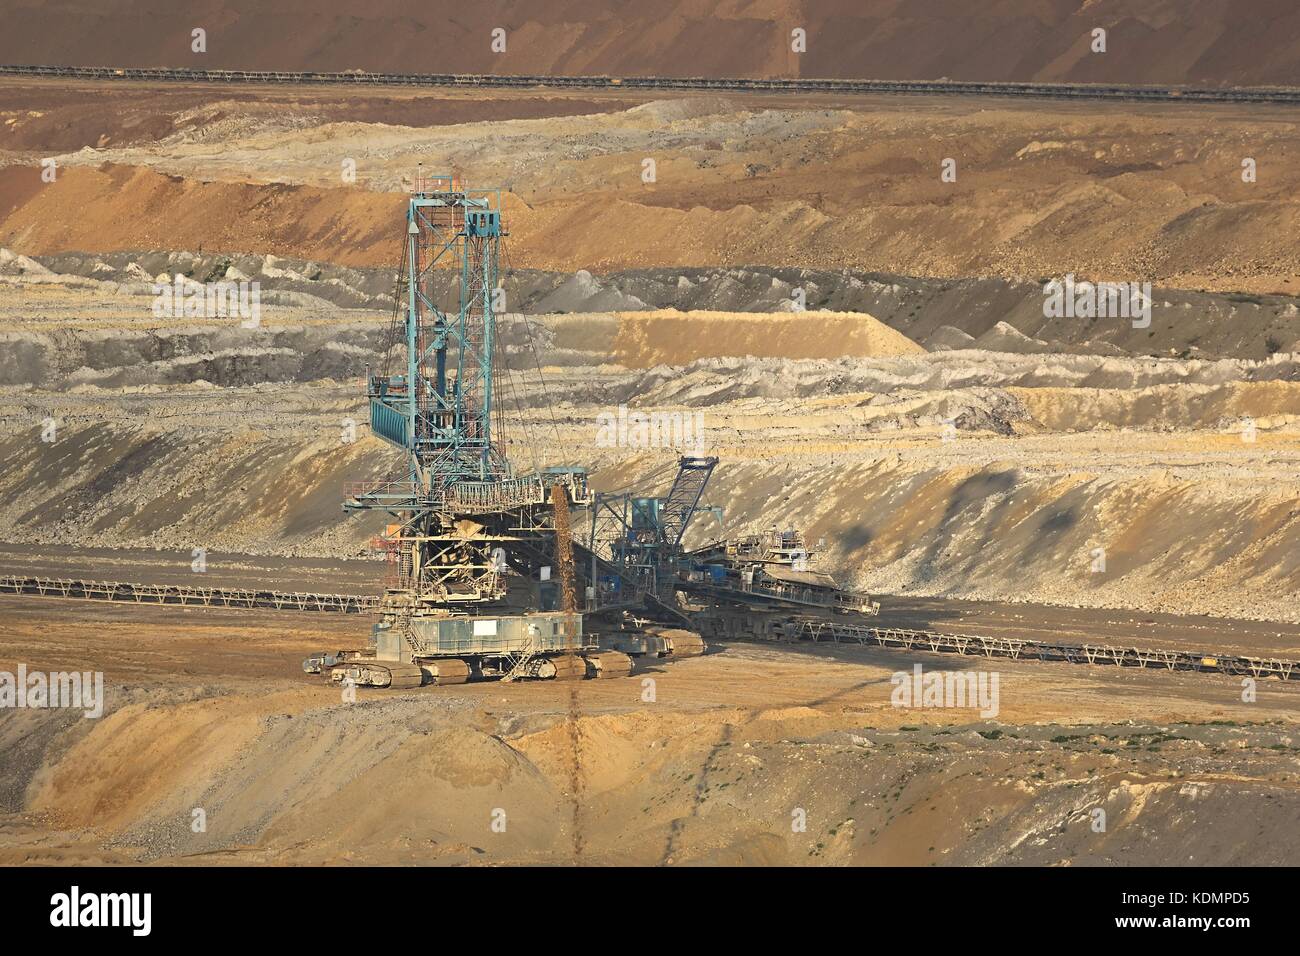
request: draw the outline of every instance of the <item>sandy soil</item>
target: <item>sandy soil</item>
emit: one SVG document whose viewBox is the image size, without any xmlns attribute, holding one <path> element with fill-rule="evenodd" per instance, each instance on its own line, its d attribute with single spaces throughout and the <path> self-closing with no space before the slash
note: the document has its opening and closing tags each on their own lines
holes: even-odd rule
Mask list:
<svg viewBox="0 0 1300 956">
<path fill-rule="evenodd" d="M 368 92 L 352 113 L 322 93 L 275 109 L 232 97 L 196 107 L 173 92 L 159 98 L 157 139 L 125 142 L 85 125 L 84 108 L 56 84 L 22 88 L 9 115 L 14 131 L 39 123 L 85 130 L 81 149 L 39 125 L 12 137 L 0 161 L 0 244 L 27 254 L 172 248 L 259 252 L 391 269 L 396 251 L 390 226 L 400 209 L 400 191 L 418 169 L 473 171 L 473 181 L 507 188 L 513 266 L 560 270 L 756 264 L 873 270 L 903 275 L 1036 277 L 1065 275 L 1255 293 L 1300 291 L 1296 169 L 1284 158 L 1297 150 L 1295 115 L 1283 108 L 984 102 L 940 99 L 762 100 L 686 97 L 601 103 L 584 116 L 552 115 L 570 108 L 546 93 L 535 102 L 484 95 L 491 106 L 481 123 L 404 116 L 405 94 L 387 114 Z M 144 110 L 137 92 L 87 88 L 85 95 L 124 98 L 127 112 Z M 54 158 L 63 169 L 54 184 L 39 178 L 42 158 Z M 1257 160 L 1257 182 L 1242 182 L 1242 158 Z M 957 182 L 941 181 L 941 162 L 956 160 Z M 356 183 L 343 180 L 343 160 L 356 163 Z M 655 160 L 654 181 L 643 182 L 644 159 Z M 517 110 L 522 119 L 500 119 L 500 109 Z"/>
<path fill-rule="evenodd" d="M 1 598 L 0 666 L 105 668 L 111 712 L 96 722 L 59 712 L 7 711 L 0 718 L 4 813 L 0 817 L 0 858 L 7 862 L 347 863 L 928 864 L 1282 863 L 1296 852 L 1285 820 L 1296 811 L 1300 773 L 1293 727 L 1300 713 L 1288 687 L 1263 686 L 1255 703 L 1243 704 L 1233 679 L 1000 661 L 1000 714 L 986 720 L 973 711 L 900 709 L 890 706 L 890 676 L 917 663 L 932 669 L 975 666 L 972 661 L 841 646 L 728 645 L 695 660 L 641 667 L 630 679 L 580 684 L 473 685 L 399 694 L 369 693 L 346 705 L 336 692 L 293 672 L 299 654 L 356 637 L 357 619 L 151 609 Z M 997 611 L 928 607 L 911 613 L 959 615 L 987 627 Z M 1025 608 L 1018 627 L 1053 627 L 1052 612 Z M 1089 826 L 1097 806 L 1109 815 L 1106 834 Z M 205 832 L 190 827 L 195 807 L 206 812 Z M 795 812 L 806 813 L 807 830 L 791 830 Z M 492 830 L 504 810 L 506 831 Z"/>
<path fill-rule="evenodd" d="M 700 359 L 735 355 L 788 358 L 793 360 L 850 357 L 887 357 L 924 353 L 925 349 L 866 314 L 807 311 L 784 315 L 664 310 L 644 313 L 624 313 L 617 316 L 618 328 L 610 356 L 616 363 L 628 368 L 649 368 L 659 365 L 685 365 Z M 695 335 L 694 330 L 702 326 L 709 328 L 708 336 Z"/>
</svg>

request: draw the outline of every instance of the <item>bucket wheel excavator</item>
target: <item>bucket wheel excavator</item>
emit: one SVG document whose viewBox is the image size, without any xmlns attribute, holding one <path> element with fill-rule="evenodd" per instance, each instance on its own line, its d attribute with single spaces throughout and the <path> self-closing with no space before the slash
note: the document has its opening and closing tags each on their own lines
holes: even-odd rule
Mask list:
<svg viewBox="0 0 1300 956">
<path fill-rule="evenodd" d="M 782 574 L 773 560 L 757 586 L 750 571 L 736 570 L 751 554 L 723 543 L 690 553 L 682 546 L 719 459 L 684 456 L 664 497 L 649 497 L 628 491 L 596 494 L 583 467 L 547 467 L 518 473 L 505 456 L 501 434 L 511 423 L 497 398 L 498 370 L 510 381 L 496 327 L 503 227 L 500 190 L 470 190 L 451 175 L 422 180 L 408 200 L 402 260 L 383 369 L 366 372 L 370 425 L 372 434 L 401 452 L 401 465 L 385 478 L 349 488 L 343 507 L 353 513 L 381 512 L 389 521 L 378 545 L 390 558 L 390 575 L 367 648 L 314 654 L 303 663 L 305 671 L 359 686 L 402 688 L 490 679 L 616 678 L 631 673 L 634 657 L 691 657 L 706 652 L 701 628 L 714 627 L 719 614 L 772 616 L 798 601 L 794 586 L 765 587 Z M 586 512 L 586 534 L 575 534 L 575 516 Z"/>
<path fill-rule="evenodd" d="M 500 190 L 471 190 L 449 175 L 421 182 L 407 204 L 402 264 L 384 369 L 366 374 L 372 434 L 403 452 L 401 469 L 381 480 L 350 488 L 343 507 L 350 512 L 382 512 L 390 520 L 380 543 L 390 556 L 392 572 L 367 649 L 314 654 L 303 669 L 355 685 L 400 688 L 483 679 L 515 680 L 621 676 L 631 672 L 631 658 L 615 651 L 604 651 L 584 629 L 574 570 L 569 513 L 592 502 L 584 468 L 547 468 L 519 474 L 507 459 L 499 436 L 504 417 L 494 394 L 501 348 L 496 335 L 502 219 Z M 453 269 L 456 280 L 450 292 L 432 279 Z"/>
</svg>

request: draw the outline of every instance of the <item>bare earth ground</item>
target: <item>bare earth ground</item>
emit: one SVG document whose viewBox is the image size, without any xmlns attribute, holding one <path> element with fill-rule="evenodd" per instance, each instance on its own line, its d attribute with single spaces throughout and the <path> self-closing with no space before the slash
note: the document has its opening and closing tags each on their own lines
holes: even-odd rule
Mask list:
<svg viewBox="0 0 1300 956">
<path fill-rule="evenodd" d="M 593 275 L 521 276 L 536 316 L 503 320 L 508 451 L 517 466 L 587 463 L 598 487 L 661 490 L 676 454 L 701 450 L 723 458 L 708 495 L 731 534 L 792 525 L 827 541 L 826 568 L 882 597 L 884 621 L 943 630 L 1300 657 L 1300 352 L 1294 114 L 1282 111 L 925 101 L 727 99 L 604 95 L 222 91 L 15 83 L 0 98 L 0 245 L 47 264 L 0 253 L 0 572 L 373 593 L 384 567 L 362 559 L 377 525 L 341 514 L 343 483 L 384 476 L 394 459 L 364 428 L 359 376 L 381 362 L 402 185 L 417 163 L 507 185 L 513 266 Z M 472 685 L 343 700 L 296 669 L 304 653 L 357 645 L 367 618 L 127 607 L 0 597 L 0 667 L 103 669 L 107 716 L 11 709 L 0 713 L 0 862 L 754 863 L 1285 864 L 1300 853 L 1296 687 L 1264 681 L 1250 704 L 1234 678 L 919 655 L 840 645 L 726 645 L 701 658 L 640 668 L 630 679 L 572 685 Z M 1149 278 L 1167 288 L 1150 331 L 1097 323 L 1061 335 L 1005 288 L 1067 271 L 1107 279 Z M 268 288 L 261 327 L 153 316 L 151 282 L 179 272 L 198 280 L 260 276 Z M 998 671 L 999 713 L 891 707 L 892 673 L 927 668 Z M 623 407 L 675 415 L 704 429 L 699 448 L 601 441 L 600 420 Z M 800 274 L 769 276 L 762 267 L 853 268 L 811 313 L 788 311 Z M 907 276 L 951 278 L 927 287 L 927 315 L 913 317 Z M 851 298 L 864 290 L 892 309 L 887 327 Z M 1260 159 L 1259 183 L 1240 182 L 1241 156 Z M 41 184 L 38 160 L 58 156 L 58 181 Z M 958 158 L 958 183 L 938 181 L 943 157 Z M 358 184 L 338 180 L 344 158 L 357 159 Z M 191 573 L 192 548 L 206 548 L 209 572 Z M 657 182 L 640 181 L 645 157 L 657 159 Z M 706 515 L 695 541 L 724 530 Z"/>
<path fill-rule="evenodd" d="M 1300 714 L 1292 688 L 1264 683 L 1254 704 L 1242 704 L 1236 680 L 998 661 L 1001 709 L 994 720 L 970 711 L 896 709 L 888 703 L 894 671 L 978 667 L 977 661 L 846 646 L 725 645 L 702 658 L 640 667 L 629 679 L 579 684 L 473 685 L 340 700 L 338 692 L 292 672 L 297 655 L 354 639 L 363 622 L 353 618 L 129 608 L 72 603 L 4 599 L 0 665 L 107 670 L 111 713 L 97 721 L 25 711 L 4 715 L 3 862 L 367 863 L 651 863 L 930 864 L 1281 863 L 1294 857 L 1300 761 L 1293 727 Z M 970 615 L 962 624 L 985 628 L 998 611 L 931 606 L 912 613 Z M 1051 609 L 1024 608 L 1014 630 L 1022 635 L 1053 625 Z M 579 792 L 570 783 L 574 755 L 571 693 L 575 693 Z M 1091 617 L 1092 636 L 1133 632 Z M 196 806 L 207 813 L 208 831 L 195 834 L 189 825 Z M 1222 622 L 1201 637 L 1211 642 L 1239 632 Z M 1164 620 L 1152 635 L 1168 643 L 1179 623 Z M 1106 833 L 1091 829 L 1096 807 L 1108 814 Z M 796 810 L 807 812 L 807 831 L 790 829 Z M 504 834 L 489 825 L 498 810 L 507 813 Z"/>
<path fill-rule="evenodd" d="M 1072 273 L 1099 280 L 1147 279 L 1170 286 L 1256 293 L 1300 293 L 1297 204 L 1297 121 L 1291 108 L 984 101 L 945 98 L 709 97 L 534 93 L 391 93 L 268 90 L 253 102 L 246 91 L 166 89 L 150 110 L 139 88 L 8 81 L 0 110 L 0 245 L 25 253 L 167 249 L 254 251 L 355 265 L 395 267 L 392 224 L 419 162 L 426 171 L 472 173 L 473 183 L 506 187 L 512 266 L 560 270 L 757 264 L 873 270 L 903 275 L 1039 277 Z M 40 161 L 50 157 L 63 169 L 55 183 L 42 183 Z M 941 162 L 956 160 L 957 182 L 941 182 Z M 1242 182 L 1244 158 L 1257 161 L 1257 182 Z M 343 161 L 355 162 L 356 183 L 343 179 Z M 655 160 L 653 182 L 643 181 L 645 159 Z M 92 98 L 106 108 L 90 118 L 85 103 Z"/>
</svg>

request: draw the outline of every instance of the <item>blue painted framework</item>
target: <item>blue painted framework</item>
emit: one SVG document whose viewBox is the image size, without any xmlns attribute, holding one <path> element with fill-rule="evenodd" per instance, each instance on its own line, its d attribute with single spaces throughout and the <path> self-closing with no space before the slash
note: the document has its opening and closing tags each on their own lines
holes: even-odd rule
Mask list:
<svg viewBox="0 0 1300 956">
<path fill-rule="evenodd" d="M 494 295 L 499 286 L 500 241 L 503 236 L 500 189 L 467 190 L 451 176 L 437 176 L 408 200 L 405 266 L 405 369 L 402 373 L 368 379 L 372 433 L 408 453 L 408 478 L 349 498 L 348 509 L 418 510 L 448 503 L 452 486 L 470 482 L 503 482 L 513 477 L 508 461 L 494 444 L 493 427 L 495 320 Z M 440 310 L 428 292 L 431 269 L 455 268 L 459 279 L 455 312 Z"/>
</svg>

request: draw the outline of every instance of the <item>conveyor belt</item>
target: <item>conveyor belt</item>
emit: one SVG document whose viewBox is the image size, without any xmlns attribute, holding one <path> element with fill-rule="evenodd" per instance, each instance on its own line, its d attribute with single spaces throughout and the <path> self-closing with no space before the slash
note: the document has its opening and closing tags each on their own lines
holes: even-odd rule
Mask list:
<svg viewBox="0 0 1300 956">
<path fill-rule="evenodd" d="M 884 647 L 997 658 L 1160 669 L 1300 681 L 1300 661 L 1191 650 L 1152 649 L 1121 645 L 1077 643 L 948 633 L 906 628 L 873 626 L 805 618 L 784 625 L 784 636 L 793 640 L 853 642 Z M 7 575 L 0 577 L 0 593 L 153 605 L 269 609 L 313 612 L 360 613 L 378 608 L 379 597 L 221 588 L 205 588 L 41 578 Z"/>
<path fill-rule="evenodd" d="M 379 604 L 379 597 L 227 588 L 188 587 L 115 582 L 101 582 L 6 575 L 0 577 L 0 594 L 18 594 L 136 604 L 266 609 L 342 613 L 359 613 L 375 609 Z"/>
<path fill-rule="evenodd" d="M 1085 644 L 986 636 L 951 634 L 924 630 L 859 625 L 817 620 L 801 620 L 785 625 L 785 634 L 788 638 L 818 641 L 852 641 L 885 647 L 1012 659 L 1147 668 L 1249 676 L 1257 678 L 1275 677 L 1284 681 L 1300 681 L 1300 662 L 1287 660 L 1185 650 L 1161 650 L 1102 644 Z"/>
<path fill-rule="evenodd" d="M 807 93 L 951 95 L 1092 100 L 1167 102 L 1261 103 L 1300 105 L 1300 87 L 1209 87 L 1097 84 L 862 80 L 819 78 L 706 78 L 379 73 L 356 71 L 269 71 L 0 65 L 0 75 L 35 76 L 107 80 L 235 84 L 395 86 L 431 87 L 715 91 L 734 93 Z"/>
</svg>

